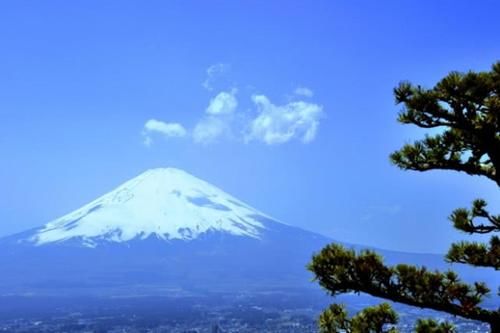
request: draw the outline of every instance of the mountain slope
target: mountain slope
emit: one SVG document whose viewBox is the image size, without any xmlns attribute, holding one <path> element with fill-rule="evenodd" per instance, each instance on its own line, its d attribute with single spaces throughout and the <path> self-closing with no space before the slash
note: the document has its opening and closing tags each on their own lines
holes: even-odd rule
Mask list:
<svg viewBox="0 0 500 333">
<path fill-rule="evenodd" d="M 329 242 L 326 237 L 281 223 L 251 207 L 221 190 L 183 171 L 169 168 L 149 170 L 81 208 L 38 228 L 5 238 L 0 240 L 0 263 L 6 273 L 0 276 L 0 292 L 45 292 L 64 289 L 68 292 L 97 290 L 118 292 L 147 289 L 157 291 L 163 288 L 199 288 L 207 290 L 239 290 L 256 288 L 293 287 L 309 284 L 310 276 L 305 267 L 313 252 Z"/>
<path fill-rule="evenodd" d="M 173 290 L 240 291 L 315 287 L 306 266 L 312 255 L 332 240 L 326 237 L 279 222 L 251 207 L 212 185 L 177 169 L 154 169 L 144 173 L 81 208 L 38 228 L 0 239 L 0 294 L 118 294 L 122 295 L 141 294 L 157 294 Z M 391 263 L 406 263 L 423 264 L 436 268 L 445 268 L 442 256 L 422 255 L 382 251 L 385 258 Z"/>
<path fill-rule="evenodd" d="M 185 240 L 194 239 L 207 232 L 225 232 L 233 235 L 259 238 L 264 226 L 259 220 L 268 217 L 219 189 L 181 170 L 169 168 L 150 170 L 129 181 L 94 201 L 69 214 L 49 223 L 35 233 L 29 240 L 40 245 L 80 238 L 83 246 L 95 247 L 103 241 L 112 242 L 123 242 L 139 238 L 144 239 L 153 236 L 166 240 L 180 239 Z"/>
</svg>

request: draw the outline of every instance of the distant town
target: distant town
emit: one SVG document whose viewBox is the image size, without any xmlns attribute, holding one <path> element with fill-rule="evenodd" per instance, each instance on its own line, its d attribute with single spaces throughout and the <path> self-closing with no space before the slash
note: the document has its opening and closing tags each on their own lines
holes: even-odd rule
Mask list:
<svg viewBox="0 0 500 333">
<path fill-rule="evenodd" d="M 83 333 L 242 333 L 318 333 L 316 318 L 320 312 L 319 308 L 305 307 L 292 297 L 285 301 L 271 302 L 269 298 L 260 298 L 241 296 L 238 303 L 227 302 L 222 298 L 201 301 L 197 298 L 187 299 L 149 298 L 135 299 L 121 299 L 96 301 L 92 299 L 41 299 L 24 303 L 18 298 L 0 298 L 0 332 L 17 332 L 30 333 L 34 332 Z M 434 314 L 419 309 L 404 307 L 400 314 L 399 330 L 403 333 L 411 332 L 416 318 L 433 316 L 441 320 L 453 320 L 457 327 L 457 332 L 478 333 L 488 332 L 488 326 L 473 322 L 450 317 L 438 317 Z"/>
</svg>

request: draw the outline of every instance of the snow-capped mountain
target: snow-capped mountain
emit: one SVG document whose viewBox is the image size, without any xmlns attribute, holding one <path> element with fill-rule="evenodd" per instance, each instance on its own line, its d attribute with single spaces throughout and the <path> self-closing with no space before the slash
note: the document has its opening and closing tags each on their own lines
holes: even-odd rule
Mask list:
<svg viewBox="0 0 500 333">
<path fill-rule="evenodd" d="M 185 288 L 237 290 L 275 286 L 309 285 L 311 276 L 305 268 L 312 254 L 330 241 L 327 237 L 281 223 L 210 184 L 178 169 L 167 168 L 149 170 L 84 206 L 38 228 L 0 239 L 0 265 L 6 273 L 0 275 L 0 293 L 15 290 L 19 292 L 46 292 L 62 286 L 71 286 L 68 292 L 96 290 L 105 291 L 126 288 L 127 293 L 136 288 L 159 290 L 163 288 Z"/>
<path fill-rule="evenodd" d="M 313 254 L 333 240 L 321 235 L 282 223 L 240 201 L 220 189 L 181 170 L 168 168 L 149 170 L 81 208 L 40 227 L 0 239 L 0 295 L 20 293 L 39 294 L 103 294 L 107 293 L 127 295 L 141 293 L 152 293 L 156 295 L 167 290 L 243 291 L 313 287 L 311 276 L 306 267 Z M 389 263 L 404 262 L 443 268 L 443 257 L 436 255 L 421 255 L 382 251 Z"/>
<path fill-rule="evenodd" d="M 232 235 L 259 238 L 265 227 L 262 221 L 268 217 L 221 190 L 181 170 L 170 168 L 149 170 L 90 203 L 46 225 L 35 233 L 29 240 L 39 245 L 77 239 L 85 246 L 94 247 L 103 242 L 122 242 L 137 239 L 146 239 L 152 236 L 165 240 L 179 239 L 184 240 L 192 240 L 207 232 L 224 232 Z"/>
</svg>

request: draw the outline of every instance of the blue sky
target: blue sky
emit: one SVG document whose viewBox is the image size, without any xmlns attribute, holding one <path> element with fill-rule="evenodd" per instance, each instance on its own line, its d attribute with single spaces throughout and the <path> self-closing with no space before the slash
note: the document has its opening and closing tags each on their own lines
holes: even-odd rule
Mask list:
<svg viewBox="0 0 500 333">
<path fill-rule="evenodd" d="M 38 226 L 81 206 L 149 168 L 169 166 L 180 168 L 214 184 L 259 209 L 283 221 L 345 241 L 407 251 L 444 252 L 451 241 L 467 237 L 453 230 L 446 218 L 452 210 L 482 196 L 498 210 L 498 187 L 484 179 L 448 172 L 413 173 L 400 171 L 389 163 L 388 155 L 404 143 L 420 137 L 423 131 L 395 122 L 399 106 L 395 106 L 391 90 L 402 79 L 430 86 L 451 70 L 487 70 L 500 56 L 500 4 L 496 1 L 426 1 L 149 1 L 85 1 L 5 2 L 0 5 L 0 185 L 0 236 Z"/>
</svg>

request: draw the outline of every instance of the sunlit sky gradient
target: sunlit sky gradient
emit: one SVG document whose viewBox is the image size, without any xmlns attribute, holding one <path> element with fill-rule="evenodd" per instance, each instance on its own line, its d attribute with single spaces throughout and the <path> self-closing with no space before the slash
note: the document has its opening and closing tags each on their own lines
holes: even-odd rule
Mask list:
<svg viewBox="0 0 500 333">
<path fill-rule="evenodd" d="M 407 79 L 430 87 L 450 70 L 487 70 L 500 56 L 499 1 L 250 1 L 16 1 L 0 3 L 0 185 L 0 236 L 38 226 L 77 208 L 149 168 L 170 166 L 181 168 L 217 186 L 283 222 L 319 232 L 339 240 L 407 251 L 444 252 L 451 241 L 463 238 L 446 219 L 451 210 L 481 196 L 489 201 L 499 211 L 498 188 L 493 183 L 474 177 L 447 172 L 416 173 L 400 171 L 389 163 L 388 153 L 423 134 L 421 130 L 395 123 L 399 106 L 395 106 L 391 90 L 399 81 Z M 270 129 L 269 121 L 279 125 Z"/>
</svg>

